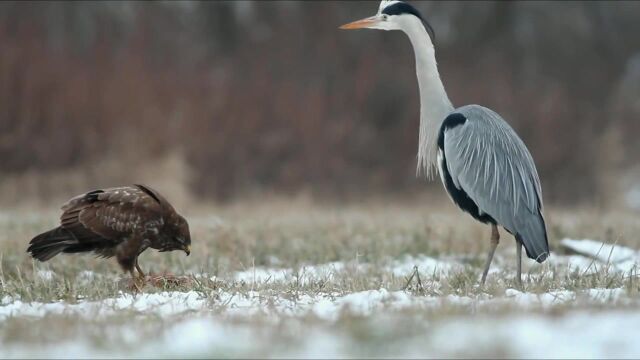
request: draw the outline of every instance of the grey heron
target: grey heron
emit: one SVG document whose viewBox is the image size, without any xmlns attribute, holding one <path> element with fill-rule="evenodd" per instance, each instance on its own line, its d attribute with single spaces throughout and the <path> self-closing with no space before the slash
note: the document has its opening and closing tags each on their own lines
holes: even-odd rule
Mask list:
<svg viewBox="0 0 640 360">
<path fill-rule="evenodd" d="M 414 7 L 404 2 L 383 0 L 376 15 L 341 26 L 340 29 L 359 29 L 400 30 L 407 34 L 414 50 L 420 97 L 420 121 L 417 172 L 426 171 L 428 177 L 437 171 L 452 202 L 479 221 L 491 226 L 490 246 L 481 281 L 484 285 L 500 237 L 498 226 L 502 227 L 515 237 L 517 252 L 517 282 L 521 284 L 522 245 L 528 257 L 542 264 L 550 254 L 545 222 L 542 211 L 543 207 L 541 185 L 532 156 L 523 142 L 505 120 L 492 110 L 478 105 L 470 105 L 454 108 L 446 93 L 437 68 L 434 45 L 434 34 L 431 27 Z"/>
</svg>

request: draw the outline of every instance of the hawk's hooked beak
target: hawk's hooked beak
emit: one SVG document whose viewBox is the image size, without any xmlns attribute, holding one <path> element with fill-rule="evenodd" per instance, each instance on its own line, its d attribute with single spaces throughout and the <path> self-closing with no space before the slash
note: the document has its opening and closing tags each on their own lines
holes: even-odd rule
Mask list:
<svg viewBox="0 0 640 360">
<path fill-rule="evenodd" d="M 189 256 L 191 252 L 191 245 L 186 245 L 183 249 L 187 256 Z"/>
<path fill-rule="evenodd" d="M 380 22 L 380 18 L 376 15 L 377 16 L 374 16 L 363 19 L 346 24 L 343 25 L 338 28 L 342 29 L 349 30 L 354 29 L 369 28 L 374 26 L 378 23 Z"/>
</svg>

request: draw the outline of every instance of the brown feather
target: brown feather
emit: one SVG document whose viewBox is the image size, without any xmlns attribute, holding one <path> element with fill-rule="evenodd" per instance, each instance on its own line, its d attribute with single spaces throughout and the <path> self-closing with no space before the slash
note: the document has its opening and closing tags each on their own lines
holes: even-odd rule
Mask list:
<svg viewBox="0 0 640 360">
<path fill-rule="evenodd" d="M 161 251 L 180 250 L 188 251 L 190 247 L 190 236 L 187 222 L 180 216 L 163 196 L 145 184 L 96 190 L 74 197 L 62 206 L 63 213 L 60 218 L 61 226 L 33 238 L 28 250 L 34 258 L 45 261 L 60 253 L 94 252 L 97 256 L 104 257 L 116 256 L 121 266 L 128 271 L 132 271 L 135 261 L 141 252 L 150 247 Z"/>
</svg>

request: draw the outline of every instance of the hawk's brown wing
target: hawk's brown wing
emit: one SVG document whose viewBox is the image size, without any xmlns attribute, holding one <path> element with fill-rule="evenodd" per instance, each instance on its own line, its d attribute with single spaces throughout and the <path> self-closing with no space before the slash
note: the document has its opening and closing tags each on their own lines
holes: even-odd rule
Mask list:
<svg viewBox="0 0 640 360">
<path fill-rule="evenodd" d="M 134 186 L 141 191 L 145 193 L 155 200 L 160 206 L 158 210 L 163 212 L 163 215 L 167 215 L 168 213 L 175 212 L 175 210 L 171 204 L 159 193 L 148 185 L 136 184 Z"/>
<path fill-rule="evenodd" d="M 139 228 L 145 223 L 160 215 L 161 209 L 159 203 L 145 192 L 136 187 L 119 187 L 93 191 L 73 199 L 63 206 L 64 213 L 61 217 L 61 226 L 69 229 L 81 227 L 100 237 L 108 239 L 116 239 L 131 234 L 137 230 L 143 230 Z"/>
<path fill-rule="evenodd" d="M 167 211 L 161 203 L 164 198 L 159 199 L 152 191 L 140 186 L 122 187 L 96 190 L 73 198 L 62 207 L 61 225 L 57 228 L 36 236 L 31 242 L 28 250 L 34 258 L 45 261 L 61 252 L 70 253 L 93 251 L 99 256 L 110 257 L 115 254 L 115 247 L 126 240 L 137 240 L 128 245 L 129 252 L 136 253 L 140 250 L 140 238 L 134 235 L 140 234 L 149 227 L 156 232 L 162 225 L 162 214 Z"/>
</svg>

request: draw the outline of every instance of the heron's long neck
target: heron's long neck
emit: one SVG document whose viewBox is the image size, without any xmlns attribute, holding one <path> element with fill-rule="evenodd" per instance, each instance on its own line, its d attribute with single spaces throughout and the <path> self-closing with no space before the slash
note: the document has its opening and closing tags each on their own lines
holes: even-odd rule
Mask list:
<svg viewBox="0 0 640 360">
<path fill-rule="evenodd" d="M 415 51 L 417 77 L 419 86 L 421 108 L 420 113 L 419 147 L 418 152 L 417 172 L 426 171 L 427 175 L 432 175 L 437 163 L 437 139 L 440 127 L 446 116 L 453 111 L 453 107 L 446 93 L 438 71 L 434 51 L 434 47 L 422 22 L 416 21 L 414 25 L 405 31 L 409 37 Z"/>
</svg>

